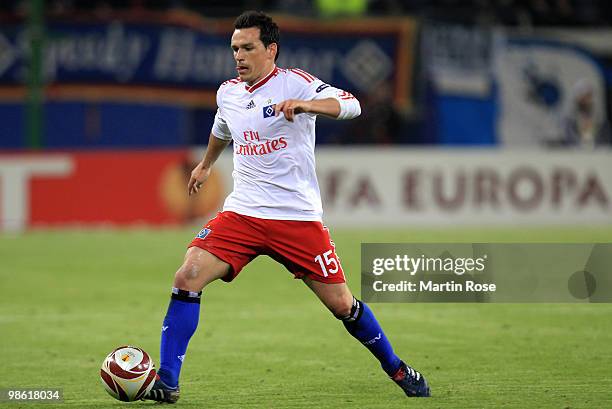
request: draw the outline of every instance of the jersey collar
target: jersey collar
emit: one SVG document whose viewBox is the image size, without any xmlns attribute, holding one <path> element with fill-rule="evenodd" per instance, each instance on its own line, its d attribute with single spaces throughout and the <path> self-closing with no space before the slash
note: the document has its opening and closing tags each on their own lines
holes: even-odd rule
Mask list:
<svg viewBox="0 0 612 409">
<path fill-rule="evenodd" d="M 267 82 L 273 77 L 276 76 L 279 70 L 276 66 L 274 66 L 272 71 L 267 75 L 251 86 L 249 86 L 245 84 L 245 89 L 249 92 L 251 93 L 262 86 Z"/>
</svg>

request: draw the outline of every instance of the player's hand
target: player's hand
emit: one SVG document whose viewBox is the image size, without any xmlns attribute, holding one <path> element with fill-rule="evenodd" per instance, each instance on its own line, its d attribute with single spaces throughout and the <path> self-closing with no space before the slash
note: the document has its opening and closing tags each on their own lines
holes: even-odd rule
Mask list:
<svg viewBox="0 0 612 409">
<path fill-rule="evenodd" d="M 188 193 L 190 196 L 199 192 L 202 187 L 204 183 L 208 178 L 210 176 L 211 170 L 210 168 L 204 168 L 202 162 L 201 162 L 192 170 L 190 179 L 188 183 Z"/>
<path fill-rule="evenodd" d="M 294 99 L 290 99 L 279 103 L 275 105 L 275 116 L 277 116 L 282 112 L 286 120 L 293 122 L 295 115 L 310 112 L 310 101 L 298 100 Z"/>
</svg>

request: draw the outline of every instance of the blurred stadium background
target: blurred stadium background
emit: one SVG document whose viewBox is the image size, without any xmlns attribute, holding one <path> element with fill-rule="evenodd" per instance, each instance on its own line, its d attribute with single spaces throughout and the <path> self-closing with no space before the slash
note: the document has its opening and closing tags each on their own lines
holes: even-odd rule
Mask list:
<svg viewBox="0 0 612 409">
<path fill-rule="evenodd" d="M 599 225 L 612 223 L 612 192 L 610 106 L 612 84 L 612 7 L 605 1 L 538 0 L 528 1 L 278 1 L 211 2 L 169 1 L 49 1 L 3 1 L 0 16 L 0 173 L 2 179 L 0 225 L 2 231 L 21 231 L 35 226 L 174 225 L 204 220 L 216 211 L 231 187 L 229 155 L 224 158 L 205 195 L 188 202 L 182 184 L 207 140 L 215 108 L 215 91 L 221 82 L 236 75 L 228 45 L 233 17 L 245 8 L 256 7 L 275 14 L 282 28 L 281 66 L 299 66 L 326 81 L 358 94 L 365 113 L 357 120 L 345 122 L 323 119 L 318 120 L 319 172 L 327 223 L 335 227 L 353 226 L 357 221 L 362 227 L 473 224 Z"/>
<path fill-rule="evenodd" d="M 297 66 L 360 97 L 364 115 L 346 123 L 319 118 L 317 164 L 327 225 L 331 226 L 353 289 L 359 293 L 359 243 L 368 241 L 513 242 L 612 242 L 612 4 L 604 0 L 421 0 L 149 1 L 11 0 L 0 2 L 0 333 L 0 387 L 63 386 L 67 403 L 82 407 L 106 407 L 110 402 L 95 379 L 97 367 L 106 353 L 121 343 L 138 343 L 157 357 L 159 325 L 165 309 L 170 278 L 193 234 L 218 210 L 231 187 L 231 152 L 222 157 L 203 194 L 188 200 L 185 185 L 192 167 L 204 150 L 215 110 L 215 91 L 221 82 L 236 75 L 229 46 L 233 18 L 246 8 L 271 12 L 281 27 L 280 67 Z M 612 360 L 610 310 L 608 305 L 376 305 L 377 310 L 400 351 L 431 377 L 438 399 L 425 407 L 484 407 L 610 407 L 612 382 L 603 363 Z M 312 332 L 343 345 L 345 335 L 305 291 L 288 280 L 276 281 L 280 268 L 258 259 L 227 292 L 213 286 L 206 301 L 206 326 L 198 331 L 186 374 L 187 396 L 193 407 L 311 407 L 401 407 L 392 385 L 381 385 L 378 371 L 355 344 L 339 354 L 313 349 Z M 338 371 L 340 363 L 352 372 L 366 373 L 364 388 Z M 303 389 L 290 380 L 305 372 L 313 380 Z M 236 371 L 251 373 L 258 379 L 225 380 Z M 77 364 L 64 358 L 78 349 L 84 358 Z M 23 362 L 24 355 L 32 362 L 47 362 L 46 370 Z M 221 348 L 231 338 L 235 349 Z M 273 357 L 260 346 L 279 351 Z M 291 317 L 309 317 L 289 324 Z M 272 330 L 262 335 L 261 324 Z"/>
</svg>

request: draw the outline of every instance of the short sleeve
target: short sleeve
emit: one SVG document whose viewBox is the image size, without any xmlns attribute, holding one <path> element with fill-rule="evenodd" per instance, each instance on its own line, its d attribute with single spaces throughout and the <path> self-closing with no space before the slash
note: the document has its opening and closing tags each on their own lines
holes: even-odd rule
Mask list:
<svg viewBox="0 0 612 409">
<path fill-rule="evenodd" d="M 215 137 L 219 139 L 228 141 L 232 139 L 231 132 L 223 115 L 223 108 L 222 110 L 223 102 L 222 100 L 223 86 L 225 83 L 217 90 L 216 96 L 216 100 L 218 108 L 216 112 L 211 132 Z"/>
<path fill-rule="evenodd" d="M 340 112 L 336 119 L 351 119 L 361 115 L 361 110 L 359 102 L 351 93 L 328 84 L 300 69 L 294 68 L 288 70 L 293 79 L 293 83 L 296 88 L 295 94 L 298 99 L 307 100 L 318 100 L 330 98 L 337 100 L 340 106 Z"/>
<path fill-rule="evenodd" d="M 338 100 L 354 98 L 353 95 L 348 92 L 333 86 L 324 82 L 318 78 L 302 70 L 295 68 L 289 70 L 293 78 L 295 83 L 299 89 L 299 99 L 308 100 L 316 100 L 330 98 L 334 98 Z"/>
<path fill-rule="evenodd" d="M 222 116 L 218 108 L 215 116 L 214 121 L 211 132 L 213 135 L 219 139 L 226 140 L 231 140 L 232 136 L 229 128 L 226 121 Z"/>
<path fill-rule="evenodd" d="M 333 98 L 339 100 L 346 100 L 355 98 L 351 93 L 322 82 L 315 90 L 313 99 L 318 99 Z"/>
</svg>

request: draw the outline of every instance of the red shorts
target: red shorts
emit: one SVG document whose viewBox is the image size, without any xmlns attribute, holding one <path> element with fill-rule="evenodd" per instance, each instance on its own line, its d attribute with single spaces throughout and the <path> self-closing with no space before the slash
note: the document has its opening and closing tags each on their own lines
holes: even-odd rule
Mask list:
<svg viewBox="0 0 612 409">
<path fill-rule="evenodd" d="M 345 278 L 339 259 L 336 254 L 334 244 L 326 227 L 317 221 L 295 221 L 262 219 L 227 211 L 220 213 L 206 224 L 189 246 L 196 246 L 209 252 L 230 265 L 233 269 L 222 280 L 229 282 L 237 276 L 243 267 L 259 255 L 267 255 L 285 266 L 297 278 L 308 277 L 314 280 L 326 283 L 345 283 Z"/>
</svg>

